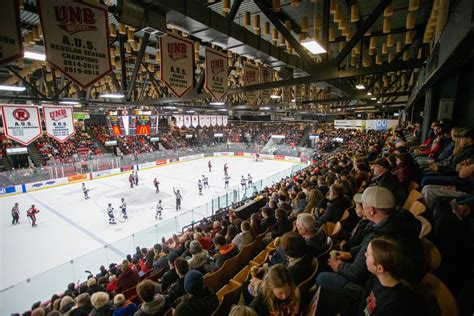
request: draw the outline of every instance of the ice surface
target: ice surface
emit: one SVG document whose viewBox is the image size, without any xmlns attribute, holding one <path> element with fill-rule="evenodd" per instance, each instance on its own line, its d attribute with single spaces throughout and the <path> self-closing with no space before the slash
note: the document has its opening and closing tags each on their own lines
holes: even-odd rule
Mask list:
<svg viewBox="0 0 474 316">
<path fill-rule="evenodd" d="M 211 200 L 232 191 L 224 189 L 223 170 L 224 163 L 228 162 L 231 188 L 239 187 L 241 175 L 251 174 L 254 182 L 290 168 L 293 163 L 267 160 L 258 163 L 249 158 L 227 157 L 216 157 L 178 163 L 139 171 L 139 185 L 131 190 L 128 181 L 128 173 L 85 182 L 87 188 L 91 189 L 88 200 L 84 199 L 80 183 L 71 184 L 24 194 L 0 198 L 1 251 L 0 268 L 1 273 L 0 284 L 2 302 L 1 315 L 25 311 L 34 301 L 48 299 L 53 293 L 65 290 L 67 283 L 86 279 L 85 269 L 97 272 L 99 265 L 122 260 L 126 254 L 134 253 L 135 246 L 150 247 L 163 236 L 169 237 L 183 226 L 212 213 Z M 33 204 L 41 211 L 37 216 L 37 227 L 32 228 L 26 216 L 26 210 Z M 19 203 L 21 213 L 19 225 L 12 226 L 10 211 L 15 202 Z M 203 174 L 208 175 L 210 188 L 204 189 L 202 197 L 198 193 L 197 183 Z M 112 203 L 118 220 L 116 225 L 109 225 L 106 210 L 108 203 Z M 183 198 L 181 212 L 176 212 L 173 187 L 181 191 Z M 155 205 L 161 198 L 164 209 L 162 220 L 155 220 Z M 128 220 L 123 220 L 120 215 L 120 199 L 123 197 L 127 203 Z M 160 181 L 160 193 L 156 193 L 152 182 L 155 177 Z M 210 159 L 213 165 L 212 173 L 208 172 L 207 164 Z M 3 290 L 16 284 L 15 289 Z M 103 246 L 113 243 L 109 248 Z M 200 204 L 205 207 L 196 209 Z"/>
</svg>

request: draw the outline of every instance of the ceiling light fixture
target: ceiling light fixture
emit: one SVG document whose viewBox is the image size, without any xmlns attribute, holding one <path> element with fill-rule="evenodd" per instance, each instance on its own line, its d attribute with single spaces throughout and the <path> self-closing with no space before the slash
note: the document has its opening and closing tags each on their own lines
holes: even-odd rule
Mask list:
<svg viewBox="0 0 474 316">
<path fill-rule="evenodd" d="M 226 103 L 222 102 L 211 102 L 208 104 L 213 105 L 223 105 Z"/>
<path fill-rule="evenodd" d="M 45 61 L 46 59 L 46 55 L 42 53 L 39 53 L 26 51 L 24 53 L 24 58 L 29 59 L 37 60 L 41 61 Z"/>
<path fill-rule="evenodd" d="M 376 98 L 374 97 L 369 98 L 372 100 L 376 100 Z"/>
<path fill-rule="evenodd" d="M 313 54 L 320 54 L 328 52 L 315 40 L 313 39 L 310 40 L 303 41 L 302 40 L 301 45 L 307 49 Z"/>
<path fill-rule="evenodd" d="M 104 94 L 99 96 L 99 98 L 103 98 L 120 99 L 125 97 L 125 95 L 123 94 L 119 94 L 121 93 L 115 94 L 112 93 L 108 94 Z"/>
<path fill-rule="evenodd" d="M 19 86 L 12 86 L 0 85 L 0 90 L 5 91 L 13 91 L 18 92 L 25 91 L 26 89 L 25 87 Z"/>
<path fill-rule="evenodd" d="M 59 104 L 68 105 L 76 105 L 81 104 L 77 101 L 69 101 L 65 100 L 67 101 L 60 101 Z"/>
<path fill-rule="evenodd" d="M 278 95 L 271 95 L 270 98 L 273 99 L 279 99 L 282 97 Z"/>
<path fill-rule="evenodd" d="M 364 90 L 365 88 L 365 86 L 361 83 L 357 84 L 354 86 L 359 90 Z"/>
<path fill-rule="evenodd" d="M 369 91 L 368 93 L 367 91 L 367 95 L 370 96 L 373 94 Z"/>
<path fill-rule="evenodd" d="M 260 110 L 270 110 L 270 107 L 260 107 Z"/>
</svg>

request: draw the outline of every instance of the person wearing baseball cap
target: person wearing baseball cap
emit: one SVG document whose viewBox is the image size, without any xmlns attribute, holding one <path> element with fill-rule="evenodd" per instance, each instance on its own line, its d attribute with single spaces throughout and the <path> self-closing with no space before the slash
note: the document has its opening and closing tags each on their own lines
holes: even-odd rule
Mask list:
<svg viewBox="0 0 474 316">
<path fill-rule="evenodd" d="M 320 286 L 322 290 L 318 307 L 325 314 L 346 314 L 350 311 L 356 310 L 362 297 L 365 285 L 370 275 L 366 265 L 365 255 L 369 242 L 379 235 L 389 234 L 393 236 L 407 238 L 413 243 L 419 243 L 418 236 L 421 230 L 421 222 L 414 217 L 411 213 L 403 209 L 396 208 L 396 199 L 390 190 L 381 186 L 371 186 L 366 189 L 360 197 L 362 203 L 364 216 L 372 223 L 372 227 L 360 243 L 358 252 L 354 256 L 349 252 L 339 251 L 336 258 L 328 260 L 328 264 L 334 272 L 321 272 L 316 279 L 316 284 Z M 424 261 L 423 252 L 413 255 L 412 260 L 416 261 L 420 269 L 424 269 Z M 421 278 L 425 271 L 421 271 L 415 276 Z"/>
<path fill-rule="evenodd" d="M 401 206 L 404 202 L 406 198 L 406 194 L 405 190 L 402 185 L 395 176 L 392 175 L 390 165 L 387 159 L 383 158 L 380 158 L 371 163 L 374 175 L 371 182 L 368 186 L 381 186 L 386 188 L 390 190 L 393 194 L 395 198 L 396 205 Z"/>
</svg>

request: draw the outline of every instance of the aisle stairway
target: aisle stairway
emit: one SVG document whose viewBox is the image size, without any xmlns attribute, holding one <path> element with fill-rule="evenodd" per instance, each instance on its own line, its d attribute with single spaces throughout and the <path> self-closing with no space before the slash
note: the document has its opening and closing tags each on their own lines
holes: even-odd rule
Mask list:
<svg viewBox="0 0 474 316">
<path fill-rule="evenodd" d="M 8 155 L 4 155 L 1 160 L 0 163 L 0 172 L 3 171 L 12 170 L 12 168 L 13 168 L 11 163 L 7 156 Z"/>
<path fill-rule="evenodd" d="M 34 143 L 27 145 L 29 155 L 33 163 L 34 163 L 35 167 L 38 167 L 46 165 L 46 163 L 34 144 Z"/>
</svg>

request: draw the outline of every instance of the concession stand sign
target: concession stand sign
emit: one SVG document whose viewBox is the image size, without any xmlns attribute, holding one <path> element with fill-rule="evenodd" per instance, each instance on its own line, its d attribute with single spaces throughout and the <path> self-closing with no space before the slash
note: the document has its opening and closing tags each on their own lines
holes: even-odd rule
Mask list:
<svg viewBox="0 0 474 316">
<path fill-rule="evenodd" d="M 60 106 L 43 106 L 43 113 L 46 130 L 48 136 L 51 137 L 61 143 L 65 141 L 74 135 L 75 131 L 74 126 L 73 111 L 73 107 Z"/>
<path fill-rule="evenodd" d="M 79 0 L 37 0 L 39 13 L 45 42 L 46 60 L 57 68 L 73 81 L 83 88 L 86 88 L 99 80 L 111 71 L 108 31 L 108 13 L 106 7 Z"/>
<path fill-rule="evenodd" d="M 227 54 L 220 52 L 210 48 L 206 47 L 205 54 L 206 65 L 205 78 L 205 90 L 213 96 L 214 100 L 220 102 L 224 98 L 227 93 L 228 87 L 228 63 Z"/>
<path fill-rule="evenodd" d="M 2 105 L 2 115 L 5 135 L 9 138 L 25 146 L 26 146 L 42 135 L 42 129 L 39 110 L 37 106 L 16 106 Z"/>
<path fill-rule="evenodd" d="M 20 30 L 19 5 L 18 0 L 2 0 L 0 3 L 0 9 L 2 13 L 2 17 L 0 20 L 0 66 L 18 58 L 23 55 L 23 45 Z"/>
<path fill-rule="evenodd" d="M 170 33 L 166 36 L 160 37 L 161 79 L 166 85 L 177 97 L 181 97 L 188 93 L 193 88 L 194 74 L 194 65 L 193 61 L 194 53 L 194 45 L 193 41 L 181 37 Z"/>
</svg>

